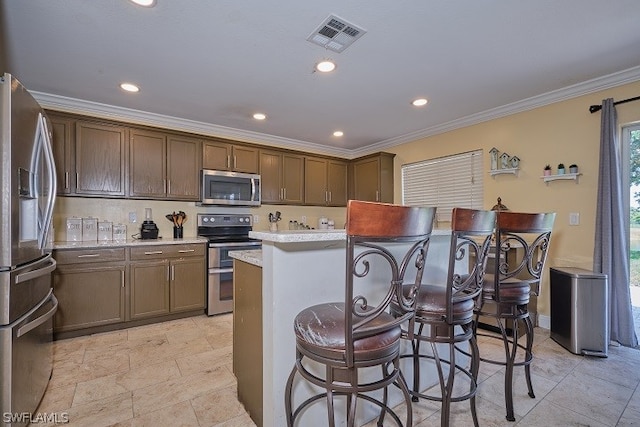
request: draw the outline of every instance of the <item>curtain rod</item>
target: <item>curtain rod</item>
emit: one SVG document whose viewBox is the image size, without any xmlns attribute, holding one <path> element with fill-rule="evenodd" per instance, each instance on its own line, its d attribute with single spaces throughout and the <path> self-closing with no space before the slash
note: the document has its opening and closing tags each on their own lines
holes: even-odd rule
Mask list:
<svg viewBox="0 0 640 427">
<path fill-rule="evenodd" d="M 614 105 L 616 105 L 634 101 L 639 100 L 640 100 L 640 96 L 632 98 L 631 98 L 615 102 L 614 101 Z M 602 109 L 602 105 L 591 105 L 589 108 L 590 113 L 594 113 L 599 111 Z"/>
</svg>

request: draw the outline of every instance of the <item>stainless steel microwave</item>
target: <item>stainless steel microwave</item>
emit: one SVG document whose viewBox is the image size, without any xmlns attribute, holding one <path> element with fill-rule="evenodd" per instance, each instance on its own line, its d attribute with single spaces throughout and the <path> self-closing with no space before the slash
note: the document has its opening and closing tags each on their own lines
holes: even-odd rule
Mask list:
<svg viewBox="0 0 640 427">
<path fill-rule="evenodd" d="M 226 205 L 249 206 L 259 206 L 261 203 L 261 197 L 260 174 L 251 174 L 204 169 L 202 170 L 201 193 L 201 205 Z"/>
</svg>

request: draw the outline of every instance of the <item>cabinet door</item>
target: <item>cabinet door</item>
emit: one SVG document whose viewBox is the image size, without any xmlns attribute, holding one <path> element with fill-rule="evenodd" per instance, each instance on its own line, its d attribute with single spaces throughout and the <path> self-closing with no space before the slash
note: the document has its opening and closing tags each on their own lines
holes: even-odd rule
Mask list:
<svg viewBox="0 0 640 427">
<path fill-rule="evenodd" d="M 94 264 L 87 264 L 80 267 L 69 267 L 61 266 L 54 272 L 53 279 L 54 292 L 59 302 L 59 306 L 54 319 L 54 328 L 56 332 L 61 332 L 121 322 L 125 322 L 125 269 L 124 265 L 116 266 L 98 266 Z"/>
<path fill-rule="evenodd" d="M 137 197 L 164 198 L 166 193 L 166 139 L 165 134 L 135 129 L 130 129 L 130 184 L 129 195 Z"/>
<path fill-rule="evenodd" d="M 283 201 L 289 204 L 304 204 L 304 157 L 302 156 L 290 154 L 283 154 L 282 159 L 282 175 Z"/>
<path fill-rule="evenodd" d="M 150 317 L 167 314 L 170 312 L 169 301 L 169 263 L 166 259 L 154 262 L 132 263 L 130 266 L 131 288 L 130 286 L 130 300 L 131 320 Z"/>
<path fill-rule="evenodd" d="M 178 136 L 170 135 L 167 140 L 167 197 L 176 200 L 186 200 L 199 201 L 199 181 L 201 165 L 201 154 L 200 141 L 193 139 Z"/>
<path fill-rule="evenodd" d="M 185 258 L 171 261 L 170 311 L 174 312 L 204 309 L 205 305 L 205 263 L 204 258 Z"/>
<path fill-rule="evenodd" d="M 76 125 L 75 157 L 76 177 L 76 193 L 80 194 L 95 195 L 124 196 L 126 191 L 126 131 L 125 127 L 98 124 L 89 122 L 79 121 Z"/>
<path fill-rule="evenodd" d="M 237 172 L 248 173 L 258 173 L 259 167 L 259 161 L 258 150 L 250 147 L 238 146 L 233 146 L 232 155 L 232 169 Z"/>
<path fill-rule="evenodd" d="M 49 115 L 51 122 L 52 144 L 55 166 L 56 164 L 57 190 L 57 194 L 71 194 L 73 191 L 73 184 L 75 184 L 75 174 L 72 173 L 72 136 L 74 121 L 70 119 L 60 118 Z"/>
<path fill-rule="evenodd" d="M 326 205 L 328 201 L 327 170 L 327 160 L 319 158 L 305 157 L 304 178 L 304 196 L 305 204 L 316 205 Z"/>
<path fill-rule="evenodd" d="M 348 185 L 347 174 L 348 167 L 347 163 L 333 160 L 329 160 L 327 163 L 327 178 L 328 200 L 328 205 L 333 206 L 346 206 L 347 202 Z"/>
<path fill-rule="evenodd" d="M 231 166 L 231 144 L 211 141 L 205 141 L 203 145 L 203 156 L 202 167 L 206 169 L 223 170 L 230 170 Z"/>
<path fill-rule="evenodd" d="M 379 158 L 373 158 L 357 162 L 354 165 L 354 199 L 366 201 L 380 201 L 379 194 Z"/>
<path fill-rule="evenodd" d="M 280 203 L 282 194 L 281 187 L 282 156 L 280 153 L 267 151 L 260 151 L 261 194 L 262 203 Z"/>
</svg>

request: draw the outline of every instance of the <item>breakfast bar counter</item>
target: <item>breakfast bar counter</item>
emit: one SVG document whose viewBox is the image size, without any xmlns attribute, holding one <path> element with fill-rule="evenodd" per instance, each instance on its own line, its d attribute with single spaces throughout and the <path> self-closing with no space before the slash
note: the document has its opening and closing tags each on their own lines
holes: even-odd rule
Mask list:
<svg viewBox="0 0 640 427">
<path fill-rule="evenodd" d="M 230 256 L 234 259 L 234 372 L 238 380 L 238 398 L 245 406 L 258 426 L 277 427 L 286 425 L 284 402 L 285 383 L 295 361 L 295 336 L 293 330 L 294 317 L 303 309 L 322 302 L 344 301 L 346 230 L 305 230 L 307 231 L 250 232 L 250 237 L 262 240 L 262 250 L 230 252 Z M 426 262 L 425 281 L 442 281 L 446 275 L 450 231 L 445 230 L 434 231 Z M 304 416 L 305 426 L 323 426 L 327 424 L 326 411 L 322 403 L 310 406 Z M 298 381 L 294 385 L 294 404 L 307 398 L 313 391 L 308 384 Z M 362 425 L 376 416 L 373 407 L 358 405 L 358 425 Z M 434 372 L 424 372 L 422 384 L 429 386 L 438 382 Z M 389 390 L 391 402 L 401 402 L 400 392 L 393 387 Z M 345 406 L 338 400 L 336 406 L 338 420 Z M 411 369 L 407 361 L 406 369 Z"/>
</svg>

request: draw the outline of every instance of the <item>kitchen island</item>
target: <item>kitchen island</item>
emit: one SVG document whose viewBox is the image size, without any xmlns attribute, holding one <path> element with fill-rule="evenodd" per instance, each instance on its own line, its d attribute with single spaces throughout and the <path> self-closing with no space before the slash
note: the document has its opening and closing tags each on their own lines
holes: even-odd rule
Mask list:
<svg viewBox="0 0 640 427">
<path fill-rule="evenodd" d="M 284 394 L 286 381 L 295 361 L 295 336 L 293 330 L 293 319 L 302 309 L 322 302 L 344 301 L 346 230 L 305 230 L 307 231 L 250 232 L 250 237 L 262 240 L 262 250 L 230 252 L 234 262 L 234 372 L 238 379 L 238 398 L 245 406 L 258 426 L 277 427 L 286 425 L 284 406 Z M 434 231 L 427 258 L 425 281 L 442 283 L 446 276 L 450 232 L 445 230 Z M 300 426 L 323 426 L 327 424 L 326 408 L 321 402 L 305 410 Z M 297 377 L 294 387 L 294 406 L 316 392 L 311 386 Z M 370 405 L 358 404 L 359 425 L 364 424 L 378 414 Z M 425 388 L 438 383 L 435 373 L 423 368 L 422 384 Z M 390 388 L 390 402 L 397 403 L 402 401 L 399 390 Z M 411 373 L 410 361 L 404 360 L 401 368 Z M 339 398 L 335 403 L 338 414 L 345 409 Z"/>
</svg>

